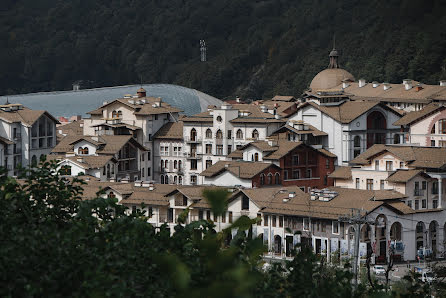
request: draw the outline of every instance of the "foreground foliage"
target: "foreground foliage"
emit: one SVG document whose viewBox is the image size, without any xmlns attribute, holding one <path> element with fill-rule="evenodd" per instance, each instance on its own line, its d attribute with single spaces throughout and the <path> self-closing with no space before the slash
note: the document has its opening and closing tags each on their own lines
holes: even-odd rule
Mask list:
<svg viewBox="0 0 446 298">
<path fill-rule="evenodd" d="M 55 173 L 54 165 L 44 162 L 37 170 L 30 170 L 25 180 L 19 183 L 2 172 L 0 178 L 0 297 L 57 296 L 82 296 L 103 297 L 108 296 L 193 297 L 347 297 L 383 294 L 382 289 L 371 291 L 361 286 L 355 293 L 350 284 L 351 274 L 347 269 L 329 267 L 307 248 L 301 248 L 292 262 L 274 263 L 266 270 L 262 269 L 262 256 L 265 249 L 261 239 L 252 239 L 249 227 L 257 221 L 243 216 L 232 225 L 239 230 L 229 245 L 224 244 L 230 229 L 216 233 L 213 222 L 204 220 L 182 225 L 182 215 L 172 237 L 167 226 L 156 228 L 147 223 L 145 215 L 141 213 L 127 215 L 124 208 L 112 199 L 99 198 L 81 202 L 82 181 L 75 179 L 69 181 Z M 226 207 L 214 198 L 224 197 L 224 193 L 214 193 L 209 190 L 206 194 L 216 213 L 222 212 Z M 400 297 L 413 297 L 409 293 Z"/>
</svg>

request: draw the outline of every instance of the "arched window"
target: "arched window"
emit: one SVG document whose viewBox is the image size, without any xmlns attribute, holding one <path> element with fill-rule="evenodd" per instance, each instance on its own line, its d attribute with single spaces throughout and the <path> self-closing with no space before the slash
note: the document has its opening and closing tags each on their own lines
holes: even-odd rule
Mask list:
<svg viewBox="0 0 446 298">
<path fill-rule="evenodd" d="M 259 138 L 259 134 L 257 130 L 255 128 L 252 133 L 252 138 L 256 140 Z"/>
<path fill-rule="evenodd" d="M 254 155 L 254 161 L 259 161 L 259 155 L 260 154 L 256 153 Z"/>
<path fill-rule="evenodd" d="M 122 111 L 118 111 L 117 113 L 117 117 L 120 118 L 122 118 Z"/>
<path fill-rule="evenodd" d="M 89 150 L 88 147 L 79 147 L 78 152 L 78 154 L 87 155 L 89 154 Z"/>
<path fill-rule="evenodd" d="M 243 133 L 241 129 L 238 129 L 236 133 L 236 139 L 243 139 Z"/>
<path fill-rule="evenodd" d="M 262 173 L 260 176 L 260 185 L 264 185 L 265 183 L 265 175 Z"/>
<path fill-rule="evenodd" d="M 400 135 L 398 134 L 394 134 L 394 144 L 399 144 L 400 142 Z"/>
<path fill-rule="evenodd" d="M 211 139 L 212 137 L 212 133 L 211 129 L 208 128 L 206 131 L 206 137 L 207 139 Z"/>
<path fill-rule="evenodd" d="M 190 134 L 190 138 L 193 142 L 194 141 L 197 139 L 197 133 L 195 129 L 196 128 L 192 128 Z"/>
<path fill-rule="evenodd" d="M 164 184 L 164 175 L 160 175 L 160 183 L 163 184 Z"/>
<path fill-rule="evenodd" d="M 111 167 L 111 174 L 114 175 L 115 173 L 115 164 L 112 164 Z"/>
<path fill-rule="evenodd" d="M 361 137 L 359 136 L 355 136 L 354 139 L 354 147 L 361 147 Z"/>
<path fill-rule="evenodd" d="M 281 174 L 277 173 L 275 175 L 275 184 L 278 184 L 276 185 L 280 184 L 280 175 Z"/>
<path fill-rule="evenodd" d="M 271 186 L 273 179 L 272 180 L 272 175 L 270 172 L 268 175 L 268 184 L 270 184 Z"/>
<path fill-rule="evenodd" d="M 178 163 L 176 159 L 174 162 L 174 169 L 177 169 L 178 167 Z"/>
<path fill-rule="evenodd" d="M 177 184 L 177 176 L 174 176 L 174 184 Z"/>
<path fill-rule="evenodd" d="M 111 191 L 107 196 L 107 198 L 114 198 L 117 196 L 114 194 L 115 193 Z"/>
<path fill-rule="evenodd" d="M 440 134 L 446 134 L 446 119 L 440 119 L 438 123 L 439 123 L 438 132 Z"/>
<path fill-rule="evenodd" d="M 104 177 L 106 174 L 106 166 L 104 166 L 103 169 L 103 173 L 102 173 Z"/>
<path fill-rule="evenodd" d="M 218 139 L 222 139 L 223 137 L 222 131 L 219 129 L 216 134 L 216 138 Z"/>
<path fill-rule="evenodd" d="M 117 113 L 115 109 L 112 113 L 112 118 L 117 118 L 117 116 L 118 118 Z"/>
<path fill-rule="evenodd" d="M 178 161 L 178 170 L 181 170 L 182 168 L 182 161 L 180 161 L 182 160 Z"/>
<path fill-rule="evenodd" d="M 110 173 L 111 175 L 110 170 L 110 164 L 107 164 L 107 178 L 110 178 Z"/>
<path fill-rule="evenodd" d="M 37 159 L 36 155 L 33 155 L 31 161 L 31 165 L 32 167 L 36 167 L 37 165 Z"/>
<path fill-rule="evenodd" d="M 178 179 L 178 184 L 182 185 L 182 176 L 179 176 Z"/>
</svg>

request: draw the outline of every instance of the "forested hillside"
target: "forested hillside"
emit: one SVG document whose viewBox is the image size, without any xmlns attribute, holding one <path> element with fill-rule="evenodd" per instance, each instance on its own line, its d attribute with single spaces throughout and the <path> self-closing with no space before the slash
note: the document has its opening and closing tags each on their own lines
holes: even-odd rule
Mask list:
<svg viewBox="0 0 446 298">
<path fill-rule="evenodd" d="M 254 98 L 267 97 L 277 94 L 300 95 L 316 73 L 327 66 L 334 35 L 341 54 L 341 66 L 351 72 L 356 78 L 363 77 L 369 80 L 399 82 L 405 78 L 436 84 L 440 78 L 446 79 L 446 0 L 408 0 L 404 1 L 356 0 L 329 1 L 315 0 L 193 0 L 2 0 L 0 7 L 0 95 L 29 92 L 71 89 L 71 84 L 77 80 L 91 81 L 93 86 L 108 86 L 142 82 L 149 83 L 162 82 L 182 85 L 200 90 L 220 98 L 226 98 L 237 95 Z M 199 39 L 206 39 L 208 62 L 200 62 Z"/>
</svg>

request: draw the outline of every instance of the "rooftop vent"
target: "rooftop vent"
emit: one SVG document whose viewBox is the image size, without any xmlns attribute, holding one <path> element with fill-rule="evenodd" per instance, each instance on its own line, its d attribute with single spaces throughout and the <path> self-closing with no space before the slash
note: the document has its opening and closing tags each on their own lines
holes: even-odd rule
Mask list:
<svg viewBox="0 0 446 298">
<path fill-rule="evenodd" d="M 128 103 L 134 105 L 135 104 L 135 100 L 131 99 L 132 100 L 128 100 Z"/>
<path fill-rule="evenodd" d="M 134 186 L 139 187 L 143 186 L 142 185 L 142 180 L 135 180 L 134 185 Z"/>
<path fill-rule="evenodd" d="M 262 105 L 260 106 L 261 112 L 266 113 L 268 112 L 268 110 L 266 106 L 264 105 Z"/>
<path fill-rule="evenodd" d="M 372 81 L 372 86 L 373 88 L 377 88 L 379 85 L 379 83 L 375 81 L 373 83 Z"/>
<path fill-rule="evenodd" d="M 316 189 L 312 189 L 310 193 L 310 199 L 313 200 L 326 201 L 326 202 L 330 201 L 338 195 L 339 194 L 335 191 L 328 189 L 321 189 L 323 190 Z"/>
<path fill-rule="evenodd" d="M 289 192 L 288 197 L 289 198 L 294 198 L 296 194 L 295 192 Z"/>
<path fill-rule="evenodd" d="M 348 81 L 344 81 L 343 83 L 342 81 L 342 87 L 343 89 L 348 88 L 350 84 L 349 83 Z"/>
<path fill-rule="evenodd" d="M 388 83 L 383 83 L 383 90 L 385 91 L 391 88 L 390 84 Z"/>
<path fill-rule="evenodd" d="M 439 85 L 445 87 L 446 87 L 446 80 L 440 80 Z"/>
<path fill-rule="evenodd" d="M 108 103 L 108 101 L 103 101 L 103 105 L 107 105 Z"/>
<path fill-rule="evenodd" d="M 125 93 L 124 98 L 132 98 L 132 95 L 130 94 L 126 94 Z"/>
<path fill-rule="evenodd" d="M 231 110 L 232 108 L 233 107 L 229 104 L 225 104 L 227 103 L 223 104 L 222 103 L 221 109 L 224 110 Z"/>
<path fill-rule="evenodd" d="M 236 98 L 236 102 L 239 103 L 241 102 L 240 97 L 237 96 Z"/>
<path fill-rule="evenodd" d="M 366 80 L 364 79 L 359 79 L 358 84 L 360 88 L 364 87 L 366 84 Z"/>
<path fill-rule="evenodd" d="M 415 89 L 417 92 L 422 90 L 423 88 L 421 83 L 418 83 L 416 87 L 415 88 Z"/>
<path fill-rule="evenodd" d="M 405 88 L 405 90 L 410 90 L 412 87 L 412 80 L 408 79 L 404 79 L 403 82 L 403 84 Z"/>
<path fill-rule="evenodd" d="M 281 116 L 278 114 L 276 114 L 274 115 L 275 119 L 281 119 Z"/>
<path fill-rule="evenodd" d="M 283 202 L 285 202 L 285 203 L 289 201 L 289 198 L 283 198 Z"/>
<path fill-rule="evenodd" d="M 82 158 L 77 158 L 77 161 L 83 163 L 84 161 L 84 159 Z"/>
</svg>

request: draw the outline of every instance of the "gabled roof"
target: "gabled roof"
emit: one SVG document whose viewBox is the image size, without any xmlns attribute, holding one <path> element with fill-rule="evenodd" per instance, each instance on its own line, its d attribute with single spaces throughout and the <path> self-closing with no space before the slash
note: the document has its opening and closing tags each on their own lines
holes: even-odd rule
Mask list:
<svg viewBox="0 0 446 298">
<path fill-rule="evenodd" d="M 350 162 L 351 164 L 362 165 L 370 164 L 371 160 L 378 155 L 388 152 L 394 155 L 408 164 L 411 168 L 446 168 L 446 148 L 438 147 L 425 147 L 415 146 L 393 145 L 375 144 L 366 151 L 361 154 L 351 161 Z"/>
<path fill-rule="evenodd" d="M 174 139 L 179 140 L 183 139 L 183 123 L 182 121 L 178 121 L 176 122 L 169 122 L 165 124 L 155 133 L 153 137 L 157 139 Z"/>
<path fill-rule="evenodd" d="M 435 103 L 431 103 L 423 108 L 423 109 L 417 111 L 413 111 L 408 113 L 393 124 L 394 125 L 399 125 L 403 126 L 412 124 L 417 122 L 423 119 L 428 116 L 440 111 L 441 111 L 446 108 Z"/>
<path fill-rule="evenodd" d="M 289 102 L 294 101 L 297 99 L 293 96 L 283 96 L 277 95 L 275 96 L 270 100 L 275 101 Z"/>
<path fill-rule="evenodd" d="M 10 123 L 19 122 L 27 126 L 31 126 L 43 115 L 45 115 L 52 120 L 57 124 L 59 124 L 59 121 L 46 111 L 42 110 L 33 110 L 23 107 L 14 111 L 4 111 L 0 109 L 0 119 Z M 9 105 L 14 105 L 13 103 Z"/>
<path fill-rule="evenodd" d="M 351 167 L 343 166 L 339 166 L 341 167 L 337 167 L 334 172 L 332 172 L 329 176 L 330 178 L 341 179 L 351 179 L 352 177 Z"/>
<path fill-rule="evenodd" d="M 89 112 L 86 114 L 97 115 L 102 115 L 104 109 L 109 106 L 113 104 L 120 103 L 133 110 L 134 115 L 142 115 L 142 116 L 158 114 L 175 113 L 182 112 L 182 110 L 176 108 L 164 102 L 162 102 L 161 98 L 149 97 L 144 97 L 140 98 L 122 98 L 116 99 L 110 102 L 105 104 L 99 108 L 95 110 Z M 141 101 L 146 101 L 143 104 Z M 142 104 L 137 104 L 138 101 Z"/>
<path fill-rule="evenodd" d="M 219 161 L 213 165 L 205 170 L 199 175 L 207 177 L 212 177 L 216 176 L 225 171 L 227 171 L 238 177 L 242 179 L 251 179 L 268 168 L 273 167 L 278 168 L 277 166 L 271 163 L 254 162 L 240 161 Z"/>
<path fill-rule="evenodd" d="M 274 132 L 273 131 L 272 135 L 282 132 L 286 131 L 290 131 L 297 134 L 310 134 L 316 137 L 319 136 L 327 136 L 328 134 L 324 132 L 319 130 L 315 127 L 306 123 L 303 125 L 308 126 L 308 130 L 299 130 L 292 126 L 288 124 L 285 125 L 281 127 Z"/>
<path fill-rule="evenodd" d="M 63 135 L 83 135 L 83 126 L 84 120 L 79 120 L 81 121 L 74 121 L 70 123 L 64 124 L 57 127 L 57 130 L 61 130 Z"/>
<path fill-rule="evenodd" d="M 394 173 L 389 176 L 386 180 L 390 182 L 403 183 L 405 183 L 409 181 L 420 174 L 423 174 L 424 172 L 420 170 L 400 170 L 402 169 L 398 170 Z"/>
<path fill-rule="evenodd" d="M 401 117 L 403 113 L 382 103 L 373 101 L 347 101 L 341 104 L 334 106 L 329 106 L 319 105 L 313 102 L 309 101 L 298 107 L 299 110 L 304 107 L 309 105 L 319 110 L 323 113 L 327 115 L 337 121 L 344 124 L 348 124 L 370 110 L 378 106 L 388 110 Z"/>
</svg>

